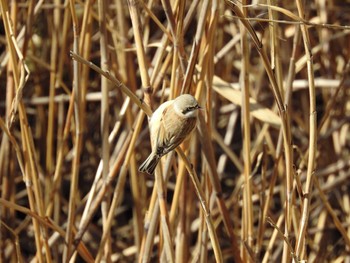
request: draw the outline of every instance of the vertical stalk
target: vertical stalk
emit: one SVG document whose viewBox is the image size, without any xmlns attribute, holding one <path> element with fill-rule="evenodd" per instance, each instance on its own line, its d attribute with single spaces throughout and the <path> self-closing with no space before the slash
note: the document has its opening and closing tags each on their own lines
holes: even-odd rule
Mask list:
<svg viewBox="0 0 350 263">
<path fill-rule="evenodd" d="M 118 65 L 120 74 L 123 82 L 127 83 L 131 90 L 135 91 L 137 89 L 136 78 L 136 71 L 134 67 L 133 59 L 132 54 L 124 51 L 128 46 L 127 38 L 128 40 L 128 35 L 127 14 L 123 9 L 124 1 L 114 0 L 116 7 L 116 12 L 117 20 L 114 26 L 116 26 L 118 30 L 118 34 L 112 34 L 113 42 L 115 43 L 116 51 L 116 55 L 118 58 Z M 134 203 L 133 208 L 134 239 L 137 247 L 137 251 L 139 252 L 141 247 L 141 242 L 143 231 L 143 220 L 142 207 L 144 198 L 140 192 L 140 189 L 143 185 L 139 182 L 141 181 L 137 170 L 131 172 L 131 186 L 133 195 L 133 199 Z M 133 155 L 131 161 L 135 163 L 135 155 Z M 128 107 L 130 112 L 131 113 L 130 107 Z M 119 40 L 121 36 L 122 40 Z M 117 48 L 118 45 L 121 48 Z"/>
<path fill-rule="evenodd" d="M 200 47 L 200 43 L 204 32 L 206 19 L 207 15 L 206 15 L 208 11 L 210 2 L 209 0 L 205 0 L 202 5 L 197 26 L 196 33 L 193 43 L 187 69 L 186 70 L 185 78 L 182 86 L 181 93 L 188 93 L 190 89 L 196 63 L 195 63 L 198 57 Z"/>
<path fill-rule="evenodd" d="M 201 205 L 202 211 L 203 211 L 208 230 L 211 243 L 213 247 L 215 258 L 217 263 L 223 262 L 222 253 L 220 248 L 218 239 L 214 226 L 208 205 L 206 201 L 204 193 L 202 189 L 197 175 L 187 158 L 183 152 L 180 148 L 175 149 L 180 156 L 186 167 L 186 168 L 190 175 L 193 184 L 195 188 L 196 193 Z"/>
<path fill-rule="evenodd" d="M 243 25 L 247 29 L 260 56 L 269 79 L 274 97 L 277 105 L 281 120 L 281 125 L 283 137 L 283 141 L 285 161 L 285 169 L 287 190 L 286 197 L 286 208 L 285 212 L 286 216 L 286 223 L 291 221 L 291 213 L 290 213 L 292 198 L 292 192 L 287 189 L 291 189 L 292 179 L 292 170 L 293 160 L 291 142 L 290 118 L 287 110 L 282 98 L 281 90 L 279 86 L 275 75 L 271 67 L 271 64 L 261 42 L 257 36 L 254 30 L 249 21 L 245 20 L 245 16 L 232 0 L 226 0 L 226 1 L 240 20 Z M 289 229 L 289 225 L 287 225 L 285 229 Z M 288 246 L 284 247 L 289 250 Z M 290 254 L 290 251 L 285 252 Z"/>
<path fill-rule="evenodd" d="M 269 25 L 270 29 L 270 33 L 271 67 L 275 72 L 276 76 L 276 80 L 281 93 L 282 95 L 284 91 L 282 90 L 283 85 L 283 79 L 282 68 L 280 58 L 281 50 L 280 52 L 279 48 L 278 33 L 279 35 L 278 27 L 278 23 L 270 22 Z M 284 234 L 288 241 L 289 239 L 291 228 L 291 224 L 292 216 L 291 218 L 292 198 L 292 187 L 293 181 L 291 177 L 286 177 L 285 191 L 286 195 L 285 223 L 284 228 Z M 270 6 L 274 5 L 276 1 L 274 0 L 268 0 L 268 4 L 269 18 L 272 21 L 276 21 L 278 13 L 271 9 Z M 284 244 L 282 262 L 286 263 L 290 261 L 290 253 L 288 245 L 285 241 Z M 288 105 L 288 100 L 285 100 L 285 104 Z M 287 90 L 284 97 L 287 97 Z M 290 113 L 290 111 L 287 112 Z"/>
<path fill-rule="evenodd" d="M 35 152 L 32 135 L 28 121 L 27 116 L 23 102 L 21 98 L 23 87 L 28 76 L 25 76 L 25 71 L 29 73 L 24 61 L 23 55 L 20 51 L 15 38 L 14 32 L 11 26 L 11 21 L 10 15 L 6 1 L 0 1 L 1 14 L 5 30 L 7 47 L 10 58 L 9 69 L 9 73 L 13 78 L 13 82 L 10 80 L 8 88 L 15 88 L 16 94 L 14 103 L 14 108 L 12 114 L 19 112 L 19 116 L 21 131 L 22 146 L 24 155 L 24 168 L 23 181 L 25 182 L 30 208 L 33 213 L 37 213 L 41 216 L 43 216 L 44 212 L 40 187 L 38 182 L 37 163 L 35 160 Z M 35 243 L 37 248 L 37 256 L 39 263 L 44 261 L 43 251 L 40 248 L 44 246 L 46 253 L 45 252 L 47 262 L 51 262 L 51 253 L 48 245 L 47 230 L 45 227 L 41 228 L 38 221 L 34 218 L 32 218 L 34 230 Z M 12 6 L 12 14 L 14 19 L 12 21 L 16 23 L 17 6 L 15 1 Z M 11 119 L 9 125 L 11 125 Z"/>
<path fill-rule="evenodd" d="M 247 35 L 247 31 L 243 24 L 240 24 L 241 38 L 242 60 L 242 64 L 240 77 L 240 81 L 242 89 L 242 123 L 243 145 L 244 173 L 244 182 L 242 222 L 242 241 L 241 248 L 242 260 L 245 262 L 249 262 L 249 256 L 245 247 L 244 243 L 247 242 L 246 244 L 250 247 L 252 247 L 253 229 L 253 217 L 252 200 L 251 198 L 252 194 L 250 176 L 251 171 L 250 144 L 250 122 L 249 93 L 249 49 Z M 247 12 L 246 8 L 242 7 L 242 13 L 246 16 Z M 246 1 L 242 1 L 242 6 L 246 5 Z"/>
<path fill-rule="evenodd" d="M 78 184 L 80 161 L 80 156 L 82 145 L 82 137 L 83 133 L 81 125 L 82 121 L 81 117 L 81 97 L 80 86 L 79 65 L 77 61 L 73 61 L 73 91 L 75 96 L 74 109 L 75 121 L 76 129 L 75 131 L 76 139 L 74 147 L 74 157 L 72 165 L 72 172 L 70 190 L 68 210 L 67 228 L 66 233 L 65 239 L 66 245 L 63 252 L 63 262 L 68 263 L 73 252 L 72 250 L 73 246 L 73 232 L 75 219 L 76 197 L 78 189 Z M 79 55 L 79 26 L 78 21 L 75 10 L 75 0 L 70 0 L 70 6 L 73 24 L 73 35 L 74 33 L 73 51 Z"/>
<path fill-rule="evenodd" d="M 115 211 L 120 203 L 125 185 L 127 173 L 129 166 L 130 161 L 134 152 L 135 143 L 140 131 L 145 115 L 143 111 L 140 111 L 137 118 L 135 128 L 125 156 L 124 162 L 121 168 L 119 175 L 117 184 L 115 188 L 111 205 L 106 219 L 100 244 L 100 249 L 98 250 L 98 254 L 94 262 L 100 262 L 102 258 L 102 251 L 103 251 L 102 247 L 104 247 L 110 236 L 109 234 L 112 226 L 112 221 L 114 217 Z"/>
<path fill-rule="evenodd" d="M 49 175 L 53 174 L 54 168 L 54 161 L 53 155 L 55 130 L 54 126 L 55 118 L 55 106 L 54 97 L 55 97 L 57 66 L 57 59 L 59 43 L 58 37 L 60 18 L 60 9 L 56 8 L 53 11 L 53 19 L 51 51 L 50 52 L 50 77 L 49 94 L 48 117 L 48 122 L 46 142 L 46 170 L 48 175 L 45 180 L 45 187 L 50 193 L 51 184 Z M 60 1 L 55 0 L 55 5 L 59 5 Z"/>
<path fill-rule="evenodd" d="M 108 81 L 105 77 L 101 77 L 101 90 L 102 94 L 101 103 L 101 126 L 102 148 L 102 177 L 104 181 L 107 179 L 109 171 L 109 144 L 108 140 L 109 134 L 109 114 L 108 91 Z M 99 27 L 100 33 L 100 41 L 101 63 L 101 69 L 104 71 L 108 71 L 108 52 L 107 47 L 108 39 L 107 41 L 106 22 L 106 16 L 107 8 L 106 10 L 107 0 L 99 0 L 98 3 Z M 101 207 L 102 214 L 103 228 L 105 230 L 107 223 L 109 195 L 108 194 L 102 202 Z M 108 249 L 108 241 L 105 248 L 106 255 L 106 259 L 109 258 L 110 249 Z M 109 236 L 107 231 L 107 240 Z"/>
<path fill-rule="evenodd" d="M 144 92 L 144 97 L 145 103 L 151 107 L 152 103 L 151 96 L 153 92 L 153 88 L 151 87 L 150 80 L 148 73 L 148 67 L 146 63 L 144 47 L 142 41 L 141 27 L 140 17 L 137 6 L 137 0 L 128 0 L 129 9 L 133 30 L 137 56 L 139 67 L 141 74 L 142 87 Z"/>
<path fill-rule="evenodd" d="M 308 74 L 309 94 L 309 136 L 308 159 L 306 180 L 304 193 L 303 208 L 302 215 L 300 219 L 300 226 L 296 242 L 296 253 L 297 257 L 301 257 L 303 249 L 303 245 L 305 244 L 305 234 L 307 227 L 310 210 L 310 195 L 312 188 L 312 177 L 314 176 L 315 160 L 316 153 L 317 147 L 317 121 L 316 104 L 314 76 L 313 61 L 313 55 L 312 55 L 308 31 L 307 25 L 301 24 L 301 30 L 305 51 L 307 58 L 307 70 Z M 299 17 L 304 18 L 305 16 L 304 9 L 302 4 L 300 0 L 296 0 L 298 11 Z"/>
</svg>

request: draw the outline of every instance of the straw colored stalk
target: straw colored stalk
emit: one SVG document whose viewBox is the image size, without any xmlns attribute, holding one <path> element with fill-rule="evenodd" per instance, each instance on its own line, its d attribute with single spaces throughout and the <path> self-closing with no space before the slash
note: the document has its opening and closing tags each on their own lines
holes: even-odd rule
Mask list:
<svg viewBox="0 0 350 263">
<path fill-rule="evenodd" d="M 292 190 L 292 168 L 293 160 L 291 143 L 290 118 L 288 113 L 283 102 L 281 93 L 281 89 L 278 85 L 275 75 L 271 67 L 271 65 L 266 53 L 262 45 L 250 23 L 246 19 L 245 21 L 245 16 L 235 4 L 234 2 L 228 0 L 227 2 L 233 11 L 238 17 L 242 23 L 246 28 L 253 40 L 253 42 L 260 56 L 267 74 L 269 78 L 274 97 L 277 105 L 281 120 L 281 126 L 283 134 L 283 140 L 285 159 L 286 185 L 286 207 L 285 211 L 286 215 L 286 221 L 285 234 L 288 238 L 288 233 L 290 229 L 291 215 Z M 285 254 L 288 255 L 291 253 L 287 251 Z M 288 246 L 285 246 L 285 250 L 289 248 Z"/>
<path fill-rule="evenodd" d="M 108 79 L 101 77 L 101 91 L 102 95 L 101 104 L 101 124 L 102 146 L 102 177 L 104 181 L 106 180 L 108 175 L 109 169 L 109 143 L 108 139 L 109 135 L 109 107 L 108 84 Z M 104 0 L 99 0 L 98 3 L 99 27 L 100 35 L 100 39 L 101 69 L 104 71 L 108 71 L 109 67 L 108 54 L 107 45 L 108 41 L 106 28 L 107 20 L 106 22 L 107 2 Z M 103 230 L 108 229 L 107 219 L 110 199 L 107 191 L 105 198 L 102 202 L 101 207 L 103 226 Z M 105 242 L 105 252 L 106 258 L 109 258 L 111 253 L 111 249 L 108 243 Z M 107 234 L 106 239 L 110 239 L 109 231 L 103 231 Z M 101 252 L 101 249 L 98 251 Z"/>
<path fill-rule="evenodd" d="M 251 262 L 248 251 L 245 246 L 251 247 L 252 247 L 253 235 L 253 222 L 252 197 L 252 187 L 250 178 L 251 170 L 251 159 L 250 154 L 251 146 L 250 116 L 249 99 L 250 95 L 249 80 L 249 54 L 247 35 L 247 30 L 243 24 L 240 24 L 242 57 L 242 64 L 240 76 L 240 80 L 242 89 L 242 117 L 243 149 L 244 171 L 244 181 L 243 204 L 242 229 L 241 228 L 243 243 L 242 241 L 241 248 L 242 260 L 245 262 Z M 247 8 L 242 7 L 242 13 L 245 18 L 247 14 Z M 246 5 L 246 1 L 242 1 L 242 6 Z M 246 246 L 244 244 L 246 241 Z"/>
<path fill-rule="evenodd" d="M 37 162 L 34 154 L 35 152 L 32 135 L 29 126 L 27 116 L 23 102 L 21 99 L 22 95 L 22 90 L 29 73 L 25 64 L 23 56 L 18 47 L 11 24 L 10 15 L 7 4 L 4 0 L 0 2 L 1 13 L 5 29 L 7 49 L 10 54 L 10 62 L 8 65 L 8 70 L 12 73 L 13 81 L 7 82 L 15 86 L 8 86 L 7 89 L 14 89 L 16 93 L 14 104 L 13 115 L 18 109 L 20 120 L 22 145 L 24 156 L 24 168 L 23 179 L 27 188 L 30 207 L 32 212 L 38 212 L 40 216 L 44 216 L 44 212 L 41 193 L 38 181 L 37 167 Z M 34 218 L 32 218 L 35 231 L 34 231 L 36 246 L 41 247 L 41 242 L 43 242 L 46 252 L 46 259 L 49 263 L 51 260 L 51 256 L 48 244 L 47 233 L 47 228 L 44 226 L 40 226 L 38 221 Z M 38 253 L 38 258 L 39 262 L 43 262 L 44 256 L 41 250 Z M 16 12 L 16 4 L 11 7 L 15 9 L 11 13 Z M 18 69 L 18 58 L 19 60 L 20 72 Z M 14 21 L 16 24 L 16 19 Z"/>
<path fill-rule="evenodd" d="M 311 51 L 308 30 L 306 25 L 301 25 L 301 29 L 304 46 L 305 51 L 307 56 L 307 69 L 309 85 L 309 101 L 310 105 L 309 114 L 309 139 L 308 154 L 307 174 L 304 192 L 304 198 L 302 206 L 302 217 L 300 218 L 299 231 L 296 243 L 296 253 L 297 257 L 302 258 L 303 248 L 304 243 L 305 245 L 305 232 L 307 225 L 310 211 L 310 193 L 312 190 L 312 178 L 314 175 L 315 162 L 317 147 L 317 135 L 316 104 L 316 100 L 314 80 L 314 72 L 313 59 Z M 300 0 L 296 0 L 297 7 L 298 9 L 299 17 L 305 17 L 304 8 Z"/>
<path fill-rule="evenodd" d="M 82 114 L 81 94 L 80 89 L 80 74 L 79 65 L 77 61 L 73 61 L 73 91 L 75 94 L 74 109 L 75 123 L 76 127 L 75 131 L 76 139 L 74 147 L 74 158 L 72 166 L 72 172 L 70 189 L 69 202 L 68 213 L 67 228 L 65 240 L 67 245 L 64 247 L 63 256 L 63 261 L 68 263 L 74 251 L 71 249 L 73 248 L 72 244 L 74 236 L 73 230 L 75 221 L 76 197 L 78 190 L 78 185 L 80 161 L 80 155 L 82 148 L 83 139 Z M 70 8 L 72 17 L 74 38 L 73 47 L 74 52 L 78 53 L 79 43 L 79 26 L 78 21 L 75 10 L 75 1 L 71 0 L 69 4 L 70 4 Z"/>
</svg>

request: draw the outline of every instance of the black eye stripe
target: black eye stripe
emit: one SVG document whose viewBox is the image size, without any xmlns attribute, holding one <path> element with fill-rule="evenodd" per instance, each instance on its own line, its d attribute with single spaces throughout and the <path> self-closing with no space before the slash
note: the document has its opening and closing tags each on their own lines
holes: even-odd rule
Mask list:
<svg viewBox="0 0 350 263">
<path fill-rule="evenodd" d="M 195 109 L 198 109 L 200 107 L 197 105 L 189 107 L 187 107 L 187 108 L 183 110 L 183 114 L 184 114 L 191 111 Z"/>
</svg>

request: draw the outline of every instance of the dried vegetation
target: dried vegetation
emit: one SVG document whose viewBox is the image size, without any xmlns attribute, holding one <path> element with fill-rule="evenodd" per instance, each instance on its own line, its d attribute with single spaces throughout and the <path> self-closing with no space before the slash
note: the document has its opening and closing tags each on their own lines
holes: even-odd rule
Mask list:
<svg viewBox="0 0 350 263">
<path fill-rule="evenodd" d="M 1 13 L 0 40 L 0 221 L 0 262 L 9 262 L 163 262 L 349 262 L 350 236 L 350 99 L 350 44 L 350 1 L 233 1 L 168 1 L 101 0 L 79 1 L 0 1 Z M 153 176 L 139 173 L 138 166 L 150 152 L 147 116 L 162 102 L 175 97 L 181 93 L 193 93 L 204 108 L 196 131 L 189 141 L 163 159 L 162 166 Z"/>
</svg>

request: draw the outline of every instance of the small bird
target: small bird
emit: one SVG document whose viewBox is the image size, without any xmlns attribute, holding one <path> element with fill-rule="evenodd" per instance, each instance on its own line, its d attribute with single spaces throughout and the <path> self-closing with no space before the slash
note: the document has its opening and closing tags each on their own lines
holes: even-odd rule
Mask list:
<svg viewBox="0 0 350 263">
<path fill-rule="evenodd" d="M 149 121 L 150 132 L 152 147 L 152 152 L 139 168 L 139 172 L 145 172 L 152 175 L 161 157 L 176 148 L 192 131 L 196 126 L 198 113 L 198 109 L 201 109 L 196 99 L 191 94 L 184 94 L 177 97 L 176 99 L 165 102 L 159 106 L 157 110 L 152 115 Z"/>
</svg>

